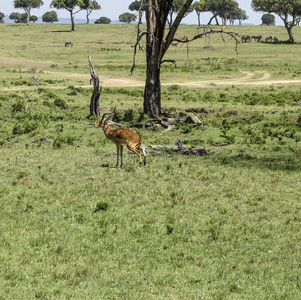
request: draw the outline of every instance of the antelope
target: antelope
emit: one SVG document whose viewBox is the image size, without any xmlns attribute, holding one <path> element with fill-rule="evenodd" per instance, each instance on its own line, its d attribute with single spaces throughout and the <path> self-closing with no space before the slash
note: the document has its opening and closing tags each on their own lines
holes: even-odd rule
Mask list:
<svg viewBox="0 0 301 300">
<path fill-rule="evenodd" d="M 104 113 L 100 121 L 95 122 L 94 126 L 95 128 L 100 127 L 102 128 L 104 133 L 106 137 L 112 141 L 116 145 L 117 151 L 117 160 L 116 167 L 118 167 L 119 161 L 119 155 L 120 153 L 121 163 L 120 168 L 123 164 L 123 145 L 126 145 L 128 149 L 139 156 L 139 168 L 141 168 L 141 153 L 144 157 L 144 167 L 146 167 L 146 156 L 145 147 L 137 134 L 131 130 L 127 129 L 119 128 L 113 130 L 111 129 L 105 116 L 113 113 Z"/>
</svg>

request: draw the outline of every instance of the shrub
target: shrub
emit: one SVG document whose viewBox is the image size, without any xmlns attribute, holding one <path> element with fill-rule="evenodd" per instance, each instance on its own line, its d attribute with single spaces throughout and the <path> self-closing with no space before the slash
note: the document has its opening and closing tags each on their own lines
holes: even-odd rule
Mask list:
<svg viewBox="0 0 301 300">
<path fill-rule="evenodd" d="M 38 123 L 34 121 L 26 121 L 24 122 L 20 122 L 15 125 L 13 129 L 13 135 L 20 135 L 29 133 L 37 129 L 38 127 Z"/>
<path fill-rule="evenodd" d="M 94 211 L 94 213 L 101 211 L 107 211 L 108 207 L 109 209 L 109 204 L 106 202 L 101 202 L 103 201 L 99 202 L 98 202 Z"/>
<path fill-rule="evenodd" d="M 25 106 L 24 102 L 23 102 L 19 100 L 17 102 L 12 105 L 12 112 L 14 113 L 24 111 L 25 107 Z"/>
<path fill-rule="evenodd" d="M 66 109 L 67 107 L 66 102 L 62 99 L 58 98 L 54 100 L 54 105 L 62 109 Z"/>
</svg>

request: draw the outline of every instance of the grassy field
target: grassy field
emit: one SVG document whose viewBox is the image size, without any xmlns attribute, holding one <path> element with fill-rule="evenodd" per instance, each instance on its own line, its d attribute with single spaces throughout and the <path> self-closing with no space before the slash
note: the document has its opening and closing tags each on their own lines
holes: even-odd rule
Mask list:
<svg viewBox="0 0 301 300">
<path fill-rule="evenodd" d="M 104 83 L 101 100 L 101 110 L 107 112 L 116 105 L 119 123 L 134 123 L 148 119 L 142 114 L 143 86 L 110 85 L 109 78 L 143 81 L 145 74 L 145 52 L 138 53 L 136 71 L 130 76 L 135 35 L 135 25 L 76 25 L 75 32 L 70 32 L 70 25 L 32 25 L 0 24 L 1 31 L 0 106 L 0 231 L 0 299 L 297 299 L 301 299 L 301 248 L 300 244 L 301 204 L 301 107 L 295 103 L 294 97 L 301 102 L 300 83 L 272 84 L 273 80 L 299 80 L 301 59 L 299 44 L 242 43 L 236 53 L 233 40 L 222 41 L 218 35 L 186 46 L 171 48 L 165 59 L 177 59 L 177 67 L 164 65 L 162 71 L 162 106 L 172 114 L 176 108 L 181 117 L 193 111 L 204 124 L 204 129 L 185 123 L 161 135 L 164 129 L 154 126 L 151 130 L 135 129 L 146 145 L 158 145 L 176 148 L 175 141 L 179 139 L 186 147 L 207 149 L 208 156 L 188 156 L 148 151 L 148 167 L 138 170 L 138 157 L 125 153 L 123 168 L 113 168 L 116 162 L 115 145 L 106 139 L 101 129 L 91 126 L 96 119 L 88 117 L 92 88 L 89 84 L 90 74 L 88 55 L 92 57 L 96 72 Z M 281 40 L 287 40 L 284 27 L 228 26 L 226 30 L 251 35 L 276 36 Z M 24 112 L 27 97 L 34 88 L 30 78 L 34 74 L 39 77 L 40 87 L 31 97 L 28 113 Z M 191 35 L 198 30 L 195 26 L 181 26 L 178 36 Z M 294 28 L 295 40 L 301 42 L 301 28 Z M 74 47 L 64 47 L 65 40 L 74 40 Z M 200 88 L 190 84 L 208 82 L 208 86 Z M 215 50 L 208 50 L 209 43 Z M 224 81 L 231 84 L 216 84 Z"/>
</svg>

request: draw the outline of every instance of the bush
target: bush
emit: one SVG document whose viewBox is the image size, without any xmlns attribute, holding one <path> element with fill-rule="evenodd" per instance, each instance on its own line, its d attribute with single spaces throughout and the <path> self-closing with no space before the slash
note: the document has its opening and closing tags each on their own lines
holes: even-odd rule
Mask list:
<svg viewBox="0 0 301 300">
<path fill-rule="evenodd" d="M 13 135 L 20 135 L 29 133 L 37 129 L 38 127 L 38 123 L 34 121 L 26 121 L 24 122 L 20 122 L 15 125 L 13 129 Z"/>
<path fill-rule="evenodd" d="M 66 109 L 67 107 L 66 102 L 62 99 L 58 98 L 54 100 L 54 105 L 62 109 Z"/>
<path fill-rule="evenodd" d="M 109 24 L 111 23 L 111 19 L 106 17 L 101 17 L 94 22 L 96 24 Z"/>
<path fill-rule="evenodd" d="M 25 105 L 22 101 L 18 100 L 17 102 L 12 105 L 12 112 L 14 113 L 24 111 L 25 107 Z"/>
</svg>

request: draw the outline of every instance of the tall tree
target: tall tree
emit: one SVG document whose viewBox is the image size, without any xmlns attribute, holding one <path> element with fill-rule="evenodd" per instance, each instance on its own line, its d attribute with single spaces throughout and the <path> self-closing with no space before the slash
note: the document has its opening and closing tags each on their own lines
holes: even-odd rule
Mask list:
<svg viewBox="0 0 301 300">
<path fill-rule="evenodd" d="M 49 11 L 51 12 L 47 12 L 42 15 L 42 21 L 46 23 L 49 23 L 58 22 L 58 17 L 56 12 L 54 11 Z"/>
<path fill-rule="evenodd" d="M 219 16 L 222 20 L 222 25 L 226 25 L 227 15 L 229 12 L 233 11 L 238 8 L 238 3 L 234 0 L 206 0 L 206 11 L 210 11 L 213 15 L 208 24 L 209 25 L 213 19 L 215 19 L 218 25 L 217 16 Z"/>
<path fill-rule="evenodd" d="M 26 24 L 29 25 L 30 23 L 30 13 L 32 8 L 39 8 L 44 4 L 42 0 L 14 0 L 14 7 L 16 8 L 20 8 L 24 10 L 27 15 L 27 20 Z"/>
<path fill-rule="evenodd" d="M 71 31 L 73 31 L 75 30 L 74 19 L 75 14 L 87 7 L 88 3 L 87 1 L 83 0 L 52 0 L 50 7 L 53 7 L 59 9 L 65 9 L 70 13 L 71 23 L 72 24 Z"/>
<path fill-rule="evenodd" d="M 256 11 L 271 13 L 275 13 L 280 17 L 283 22 L 286 29 L 289 37 L 288 41 L 294 44 L 294 39 L 292 31 L 293 27 L 298 24 L 298 18 L 301 14 L 301 0 L 252 0 L 252 8 Z"/>
<path fill-rule="evenodd" d="M 197 15 L 198 19 L 198 26 L 202 25 L 201 24 L 201 19 L 200 15 L 201 13 L 206 11 L 205 8 L 205 0 L 199 0 L 201 1 L 197 1 L 193 3 L 193 8 Z"/>
<path fill-rule="evenodd" d="M 235 33 L 226 32 L 222 30 L 213 30 L 209 28 L 202 28 L 202 32 L 190 38 L 186 37 L 182 38 L 176 38 L 175 35 L 182 20 L 191 5 L 193 0 L 186 0 L 176 17 L 169 30 L 166 30 L 166 22 L 171 8 L 173 4 L 173 0 L 146 0 L 145 8 L 146 24 L 146 31 L 141 31 L 139 25 L 137 29 L 137 41 L 134 47 L 134 53 L 133 66 L 131 72 L 133 72 L 135 65 L 135 60 L 137 48 L 141 49 L 141 41 L 144 36 L 146 39 L 146 79 L 144 93 L 144 100 L 143 105 L 144 109 L 144 113 L 150 116 L 155 116 L 161 114 L 161 86 L 160 75 L 161 65 L 166 62 L 175 62 L 170 60 L 164 60 L 164 57 L 171 43 L 188 43 L 192 41 L 214 33 L 227 34 L 234 38 L 238 43 L 238 40 Z"/>
<path fill-rule="evenodd" d="M 119 22 L 125 23 L 129 23 L 134 22 L 137 18 L 135 14 L 132 14 L 127 12 L 125 13 L 124 13 L 120 15 L 119 16 Z"/>
<path fill-rule="evenodd" d="M 137 11 L 140 16 L 141 14 L 141 17 L 139 17 L 140 21 L 142 16 L 145 9 L 145 4 L 146 0 L 137 0 L 133 2 L 128 6 L 129 10 L 133 11 Z"/>
<path fill-rule="evenodd" d="M 89 17 L 93 10 L 100 10 L 101 8 L 101 7 L 98 3 L 97 1 L 93 0 L 84 0 L 84 4 L 81 8 L 86 10 L 86 16 L 87 24 L 89 24 Z"/>
<path fill-rule="evenodd" d="M 237 20 L 239 20 L 239 25 L 241 25 L 241 21 L 244 20 L 248 19 L 248 17 L 245 11 L 241 9 L 237 6 L 234 10 L 227 12 L 226 16 L 227 20 L 231 21 L 230 22 L 230 25 L 234 25 L 234 21 Z"/>
<path fill-rule="evenodd" d="M 169 19 L 168 17 L 167 21 L 169 25 L 169 29 L 170 28 L 173 22 L 173 15 L 179 13 L 180 10 L 183 6 L 186 1 L 187 0 L 174 0 L 171 8 L 169 12 Z M 191 5 L 185 13 L 183 17 L 183 18 L 187 16 L 187 15 L 193 11 L 193 6 Z"/>
</svg>

